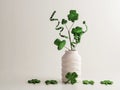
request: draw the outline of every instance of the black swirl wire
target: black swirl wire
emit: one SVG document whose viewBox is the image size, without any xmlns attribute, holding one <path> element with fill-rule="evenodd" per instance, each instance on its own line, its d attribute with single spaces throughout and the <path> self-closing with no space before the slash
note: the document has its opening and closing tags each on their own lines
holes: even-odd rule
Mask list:
<svg viewBox="0 0 120 90">
<path fill-rule="evenodd" d="M 67 36 L 63 35 L 62 36 L 63 29 L 64 31 L 64 27 L 60 26 L 60 22 L 58 18 L 53 18 L 56 12 L 57 11 L 54 11 L 51 16 L 50 19 L 50 21 L 57 21 L 57 25 L 56 25 L 55 29 L 60 31 L 59 34 L 60 36 L 64 38 L 69 38 Z"/>
</svg>

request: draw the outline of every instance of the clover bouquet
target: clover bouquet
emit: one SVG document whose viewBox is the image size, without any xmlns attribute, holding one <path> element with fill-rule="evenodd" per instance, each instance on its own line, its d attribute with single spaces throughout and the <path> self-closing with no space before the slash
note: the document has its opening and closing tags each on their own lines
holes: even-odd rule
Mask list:
<svg viewBox="0 0 120 90">
<path fill-rule="evenodd" d="M 63 18 L 62 20 L 57 19 L 59 18 L 54 18 L 56 11 L 53 12 L 50 18 L 50 21 L 56 21 L 57 23 L 56 27 L 54 28 L 59 31 L 59 36 L 65 39 L 61 39 L 59 38 L 55 39 L 54 43 L 57 47 L 58 50 L 60 50 L 64 48 L 64 47 L 68 49 L 69 50 L 76 50 L 76 46 L 80 43 L 81 37 L 85 32 L 87 32 L 88 29 L 85 21 L 83 21 L 83 23 L 85 26 L 86 30 L 83 31 L 83 28 L 79 26 L 73 27 L 75 23 L 75 20 L 76 22 L 79 18 L 79 14 L 75 11 L 77 10 L 70 10 L 68 16 L 67 14 L 67 19 Z M 68 35 L 65 35 L 61 33 L 65 30 L 63 29 L 66 28 Z M 66 47 L 66 40 L 68 39 L 70 46 L 71 47 Z M 69 28 L 67 25 L 68 21 L 71 22 L 71 26 Z"/>
</svg>

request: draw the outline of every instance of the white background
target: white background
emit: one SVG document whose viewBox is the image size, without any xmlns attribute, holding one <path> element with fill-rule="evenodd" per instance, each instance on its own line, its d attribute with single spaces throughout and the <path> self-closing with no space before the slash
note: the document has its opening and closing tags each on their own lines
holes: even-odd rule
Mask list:
<svg viewBox="0 0 120 90">
<path fill-rule="evenodd" d="M 98 82 L 104 79 L 119 80 L 116 84 L 120 83 L 120 77 L 119 79 L 120 72 L 119 68 L 120 68 L 120 0 L 0 0 L 0 90 L 19 90 L 18 87 L 22 90 L 31 90 L 36 90 L 41 88 L 41 87 L 34 88 L 28 85 L 25 88 L 24 85 L 28 84 L 25 82 L 29 79 L 36 78 L 43 80 L 50 79 L 54 79 L 61 80 L 61 57 L 64 53 L 65 49 L 61 51 L 58 51 L 53 43 L 58 36 L 58 32 L 54 28 L 56 24 L 55 22 L 49 22 L 49 18 L 52 12 L 55 10 L 57 11 L 56 16 L 61 19 L 66 17 L 70 9 L 76 9 L 79 14 L 79 19 L 74 26 L 81 25 L 82 21 L 86 20 L 88 27 L 88 32 L 83 36 L 80 44 L 77 49 L 82 57 L 82 79 L 92 79 Z M 52 90 L 58 89 L 62 90 L 63 89 L 68 90 L 69 86 L 60 86 L 59 88 L 55 86 L 50 89 L 51 87 L 46 88 L 42 87 L 43 90 L 49 89 Z M 98 89 L 99 85 L 96 85 L 94 89 Z M 89 87 L 84 87 L 83 85 L 82 89 L 87 88 L 89 89 Z M 71 86 L 69 87 L 71 88 L 75 89 Z M 100 89 L 104 89 L 102 86 Z M 110 90 L 110 88 L 107 89 Z"/>
</svg>

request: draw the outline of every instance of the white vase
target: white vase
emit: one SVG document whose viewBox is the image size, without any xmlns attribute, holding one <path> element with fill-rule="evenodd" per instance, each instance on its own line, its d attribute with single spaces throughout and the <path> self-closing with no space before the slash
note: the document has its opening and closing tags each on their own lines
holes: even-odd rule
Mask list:
<svg viewBox="0 0 120 90">
<path fill-rule="evenodd" d="M 62 82 L 66 82 L 67 81 L 65 77 L 65 75 L 69 72 L 76 72 L 78 75 L 77 81 L 79 82 L 81 79 L 81 57 L 78 52 L 79 51 L 65 51 L 65 53 L 62 57 Z"/>
</svg>

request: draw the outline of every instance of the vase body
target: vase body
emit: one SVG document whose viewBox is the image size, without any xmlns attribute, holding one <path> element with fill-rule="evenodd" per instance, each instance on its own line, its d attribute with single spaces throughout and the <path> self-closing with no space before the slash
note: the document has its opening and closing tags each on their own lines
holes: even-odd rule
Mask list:
<svg viewBox="0 0 120 90">
<path fill-rule="evenodd" d="M 78 75 L 77 81 L 80 81 L 81 79 L 81 57 L 78 52 L 79 51 L 65 51 L 65 53 L 62 57 L 62 82 L 66 82 L 67 81 L 65 77 L 65 75 L 69 72 L 76 72 Z"/>
</svg>

